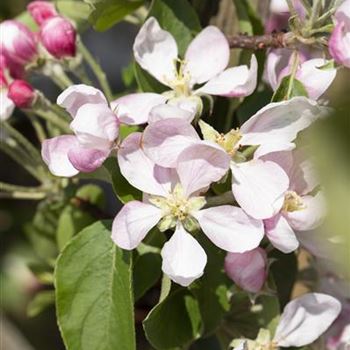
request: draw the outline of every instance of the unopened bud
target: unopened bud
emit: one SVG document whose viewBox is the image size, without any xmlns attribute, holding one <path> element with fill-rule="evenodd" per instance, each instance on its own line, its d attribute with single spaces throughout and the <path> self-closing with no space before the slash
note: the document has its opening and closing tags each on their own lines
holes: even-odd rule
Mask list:
<svg viewBox="0 0 350 350">
<path fill-rule="evenodd" d="M 34 33 L 30 31 L 28 27 L 21 23 L 17 21 L 13 20 L 6 20 L 0 24 L 0 46 L 4 55 L 8 61 L 7 63 L 10 65 L 11 61 L 15 64 L 24 65 L 30 62 L 34 59 L 37 54 L 37 45 Z"/>
<path fill-rule="evenodd" d="M 53 17 L 58 16 L 58 14 L 53 3 L 51 3 L 47 1 L 32 1 L 27 7 L 28 12 L 29 12 L 35 21 L 39 26 L 43 24 L 46 20 Z"/>
<path fill-rule="evenodd" d="M 9 85 L 8 92 L 8 96 L 14 103 L 18 108 L 30 108 L 33 104 L 35 100 L 36 96 L 36 93 L 33 87 L 27 82 L 23 80 L 15 80 Z"/>
<path fill-rule="evenodd" d="M 43 45 L 50 54 L 59 59 L 66 57 L 71 57 L 75 56 L 76 52 L 76 31 L 74 27 L 70 21 L 60 16 L 56 16 L 45 21 L 42 25 L 40 33 L 41 40 Z"/>
<path fill-rule="evenodd" d="M 225 259 L 225 270 L 227 274 L 238 286 L 247 291 L 253 293 L 259 292 L 262 288 L 265 282 L 267 275 L 267 259 L 266 252 L 261 248 L 259 247 L 249 251 L 242 253 L 228 253 Z"/>
</svg>

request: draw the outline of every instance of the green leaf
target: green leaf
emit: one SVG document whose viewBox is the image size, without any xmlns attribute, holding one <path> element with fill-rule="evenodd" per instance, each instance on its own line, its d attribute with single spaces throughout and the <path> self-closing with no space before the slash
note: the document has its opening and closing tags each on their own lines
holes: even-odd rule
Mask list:
<svg viewBox="0 0 350 350">
<path fill-rule="evenodd" d="M 192 292 L 198 301 L 204 329 L 204 334 L 209 334 L 217 328 L 225 314 L 229 311 L 230 307 L 229 296 L 228 297 L 229 288 L 232 284 L 223 271 L 225 253 L 212 244 L 204 235 L 201 235 L 197 238 L 207 254 L 208 260 L 203 277 L 196 281 L 191 287 Z"/>
<path fill-rule="evenodd" d="M 129 183 L 123 176 L 120 171 L 116 158 L 109 157 L 104 163 L 104 166 L 108 171 L 112 180 L 113 188 L 117 196 L 122 203 L 126 203 L 132 200 L 142 200 L 142 192 L 130 185 Z"/>
<path fill-rule="evenodd" d="M 81 231 L 65 248 L 58 259 L 55 273 L 56 289 L 56 304 L 58 320 L 63 339 L 68 350 L 113 350 L 117 349 L 130 350 L 136 350 L 135 340 L 133 308 L 132 287 L 131 254 L 119 248 L 111 241 L 111 221 L 100 221 Z"/>
<path fill-rule="evenodd" d="M 35 317 L 48 307 L 52 305 L 54 305 L 55 299 L 55 294 L 54 290 L 49 290 L 47 291 L 41 291 L 36 294 L 32 301 L 28 304 L 27 309 L 27 313 L 28 317 Z"/>
<path fill-rule="evenodd" d="M 27 26 L 28 26 L 30 30 L 34 31 L 38 31 L 38 26 L 34 20 L 31 16 L 28 11 L 23 11 L 25 12 L 20 13 L 15 19 L 21 22 Z"/>
<path fill-rule="evenodd" d="M 171 33 L 174 37 L 178 45 L 179 54 L 183 56 L 189 44 L 192 40 L 195 34 L 197 34 L 201 29 L 200 23 L 197 15 L 190 3 L 186 0 L 153 0 L 151 8 L 148 17 L 155 17 L 158 21 L 162 29 L 163 29 Z"/>
<path fill-rule="evenodd" d="M 283 78 L 279 86 L 272 97 L 272 102 L 278 102 L 290 99 L 293 97 L 298 96 L 304 96 L 308 97 L 308 94 L 304 86 L 300 81 L 295 78 L 291 77 L 291 75 L 288 75 Z"/>
<path fill-rule="evenodd" d="M 134 72 L 135 76 L 139 89 L 143 92 L 149 92 L 162 93 L 169 89 L 154 78 L 147 72 L 144 70 L 135 62 L 134 65 Z"/>
<path fill-rule="evenodd" d="M 83 229 L 91 224 L 98 219 L 85 209 L 78 207 L 72 203 L 69 203 L 63 210 L 59 217 L 57 228 L 56 236 L 58 248 L 62 250 L 72 237 Z M 86 201 L 86 204 L 93 208 L 94 206 L 98 209 L 103 209 L 105 203 L 104 192 L 100 187 L 92 184 L 88 184 L 78 189 L 75 195 L 78 199 Z"/>
<path fill-rule="evenodd" d="M 53 272 L 53 268 L 47 264 L 39 262 L 29 262 L 27 265 L 28 267 L 38 280 L 43 284 L 52 285 L 54 282 Z"/>
<path fill-rule="evenodd" d="M 79 31 L 83 31 L 83 30 L 87 29 L 88 25 L 87 19 L 91 13 L 91 7 L 86 3 L 82 1 L 72 0 L 56 0 L 55 5 L 59 13 L 60 13 L 64 16 L 69 18 L 75 22 Z"/>
<path fill-rule="evenodd" d="M 134 299 L 136 301 L 142 297 L 159 279 L 161 275 L 161 258 L 159 254 L 155 253 L 147 253 L 138 257 L 134 265 L 133 272 Z"/>
<path fill-rule="evenodd" d="M 178 347 L 183 347 L 189 344 L 195 339 L 199 337 L 201 321 L 197 300 L 185 289 L 179 288 L 171 294 L 160 303 L 154 307 L 143 322 L 143 326 L 145 331 L 146 336 L 151 345 L 156 349 L 162 350 L 171 349 Z"/>
<path fill-rule="evenodd" d="M 258 311 L 255 313 L 259 327 L 268 329 L 272 335 L 274 334 L 279 321 L 280 315 L 280 307 L 278 298 L 276 296 L 262 295 L 256 300 L 255 306 Z"/>
<path fill-rule="evenodd" d="M 104 31 L 110 28 L 114 25 L 120 21 L 126 16 L 130 14 L 144 4 L 144 0 L 83 0 L 92 7 L 92 11 L 89 17 L 89 21 L 93 24 L 94 28 L 99 31 Z"/>
</svg>

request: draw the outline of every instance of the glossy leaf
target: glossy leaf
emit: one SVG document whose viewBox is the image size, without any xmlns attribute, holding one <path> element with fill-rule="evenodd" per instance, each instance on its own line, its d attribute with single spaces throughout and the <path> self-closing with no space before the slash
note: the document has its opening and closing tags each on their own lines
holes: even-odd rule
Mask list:
<svg viewBox="0 0 350 350">
<path fill-rule="evenodd" d="M 201 322 L 198 304 L 194 297 L 185 289 L 179 288 L 172 293 L 160 303 L 153 308 L 144 321 L 143 324 L 146 336 L 151 345 L 158 350 L 172 349 L 178 347 L 183 347 L 189 344 L 195 339 L 199 337 Z"/>
<path fill-rule="evenodd" d="M 81 231 L 65 248 L 58 259 L 55 273 L 56 283 L 56 303 L 59 326 L 67 349 L 82 350 L 113 350 L 117 349 L 130 350 L 135 350 L 134 320 L 133 311 L 131 257 L 130 252 L 124 251 L 119 248 L 112 242 L 110 235 L 111 221 L 100 221 Z"/>
</svg>

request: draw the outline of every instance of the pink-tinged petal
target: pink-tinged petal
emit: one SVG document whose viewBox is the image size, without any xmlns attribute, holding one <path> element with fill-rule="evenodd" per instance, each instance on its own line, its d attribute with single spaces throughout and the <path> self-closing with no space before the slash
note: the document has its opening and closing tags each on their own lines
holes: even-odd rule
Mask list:
<svg viewBox="0 0 350 350">
<path fill-rule="evenodd" d="M 255 55 L 252 56 L 249 69 L 246 65 L 230 68 L 229 68 L 215 77 L 210 80 L 202 87 L 196 91 L 196 93 L 203 94 L 217 95 L 229 97 L 240 97 L 247 96 L 253 93 L 256 87 L 257 81 L 257 67 L 258 69 L 257 61 Z"/>
<path fill-rule="evenodd" d="M 288 4 L 286 0 L 271 0 L 270 5 L 270 11 L 273 13 L 288 13 L 289 11 L 289 9 Z"/>
<path fill-rule="evenodd" d="M 135 58 L 138 64 L 152 75 L 159 81 L 168 86 L 176 77 L 176 61 L 178 57 L 178 51 L 176 41 L 170 33 L 161 29 L 157 20 L 153 16 L 144 23 L 136 37 L 133 48 Z"/>
<path fill-rule="evenodd" d="M 265 68 L 264 79 L 266 79 L 270 85 L 273 90 L 276 90 L 280 82 L 280 75 L 283 69 L 289 65 L 290 58 L 291 54 L 290 55 L 290 50 L 286 49 L 274 49 L 269 52 L 267 56 Z"/>
<path fill-rule="evenodd" d="M 178 118 L 184 120 L 189 123 L 191 123 L 194 118 L 196 114 L 196 111 L 191 111 L 179 108 L 179 107 L 172 105 L 166 104 L 162 104 L 164 105 L 159 105 L 153 108 L 150 112 L 148 123 L 152 123 L 156 122 L 160 120 L 171 119 L 176 119 Z"/>
<path fill-rule="evenodd" d="M 0 120 L 3 121 L 7 120 L 12 114 L 14 110 L 15 106 L 14 102 L 7 96 L 8 92 L 7 89 L 3 88 L 0 87 L 0 102 L 1 100 L 0 107 Z"/>
<path fill-rule="evenodd" d="M 122 175 L 126 178 L 131 185 L 146 193 L 163 196 L 165 196 L 169 193 L 174 175 L 174 170 L 158 166 L 150 159 L 145 154 L 141 147 L 141 141 L 142 133 L 132 133 L 122 142 L 118 155 L 118 161 Z"/>
<path fill-rule="evenodd" d="M 294 164 L 289 173 L 290 177 L 290 190 L 295 191 L 299 195 L 306 195 L 312 191 L 318 186 L 320 182 L 316 172 L 315 166 L 311 160 L 307 158 L 308 154 L 307 155 L 306 150 L 301 148 L 293 152 Z"/>
<path fill-rule="evenodd" d="M 86 173 L 92 172 L 101 167 L 103 163 L 109 155 L 110 151 L 108 150 L 102 150 L 86 148 L 82 147 L 79 145 L 72 148 L 68 151 L 68 156 L 69 160 L 76 169 L 82 172 L 88 172 Z"/>
<path fill-rule="evenodd" d="M 186 287 L 192 283 L 195 280 L 203 275 L 207 261 L 207 257 L 205 251 L 195 239 L 194 237 L 185 231 L 183 227 L 179 223 L 173 235 L 168 242 L 164 244 L 161 254 L 163 260 L 162 267 L 163 272 L 170 277 L 170 279 L 182 286 Z"/>
<path fill-rule="evenodd" d="M 208 26 L 199 33 L 190 44 L 187 49 L 185 56 L 185 70 L 190 76 L 191 80 L 191 84 L 201 84 L 207 81 L 223 71 L 228 66 L 230 55 L 230 50 L 228 42 L 224 34 L 216 27 L 212 26 Z"/>
<path fill-rule="evenodd" d="M 301 347 L 310 344 L 321 336 L 329 327 L 337 317 L 341 310 L 341 305 L 338 300 L 326 294 L 314 293 L 310 293 L 289 302 L 284 309 L 279 323 L 277 327 L 274 339 L 278 346 L 285 347 Z"/>
<path fill-rule="evenodd" d="M 302 200 L 304 207 L 306 208 L 290 212 L 284 212 L 283 214 L 288 221 L 291 227 L 296 230 L 302 231 L 306 231 L 314 229 L 321 225 L 326 215 L 326 205 L 324 197 L 321 191 L 315 196 L 303 196 Z"/>
<path fill-rule="evenodd" d="M 227 253 L 225 260 L 225 269 L 226 273 L 238 286 L 247 291 L 253 293 L 258 293 L 262 288 L 265 282 L 267 275 L 267 257 L 266 252 L 261 248 L 259 247 L 249 251 L 242 253 Z"/>
<path fill-rule="evenodd" d="M 184 120 L 179 118 L 175 119 L 168 119 L 162 120 L 152 123 L 146 127 L 143 134 L 142 143 L 143 148 L 148 157 L 149 157 L 157 164 L 164 167 L 176 167 L 177 159 L 181 152 L 189 146 L 199 141 L 200 139 L 196 131 L 191 124 Z"/>
<path fill-rule="evenodd" d="M 307 127 L 317 119 L 323 117 L 328 110 L 320 106 L 316 102 L 303 97 L 295 97 L 289 100 L 275 103 L 271 103 L 264 107 L 242 125 L 241 130 L 243 136 L 240 142 L 243 145 L 260 145 L 272 143 L 289 144 L 294 140 L 299 132 Z"/>
<path fill-rule="evenodd" d="M 288 222 L 282 215 L 278 214 L 272 218 L 264 220 L 265 230 L 267 236 L 274 247 L 287 254 L 295 250 L 299 247 L 299 242 L 293 230 L 288 223 Z"/>
<path fill-rule="evenodd" d="M 309 98 L 316 100 L 327 90 L 335 78 L 337 72 L 335 68 L 320 69 L 320 67 L 326 65 L 328 61 L 324 59 L 320 58 L 315 58 L 302 63 L 297 73 L 297 79 L 302 82 L 308 93 Z"/>
<path fill-rule="evenodd" d="M 82 84 L 76 84 L 78 85 L 73 85 L 64 90 L 57 98 L 57 104 L 66 109 L 69 114 L 74 118 L 79 108 L 83 105 L 88 103 L 91 104 L 107 104 L 107 100 L 101 91 L 91 86 L 86 85 Z"/>
<path fill-rule="evenodd" d="M 230 156 L 220 147 L 211 142 L 203 142 L 189 146 L 178 157 L 176 169 L 181 183 L 187 195 L 189 195 L 208 186 L 212 183 L 218 181 L 226 174 L 229 169 L 230 163 Z"/>
<path fill-rule="evenodd" d="M 201 210 L 192 214 L 198 221 L 202 230 L 215 245 L 222 249 L 230 252 L 241 253 L 256 248 L 261 241 L 264 235 L 264 229 L 262 221 L 251 218 L 240 208 L 228 205 L 225 205 Z"/>
<path fill-rule="evenodd" d="M 264 159 L 271 154 L 280 152 L 283 153 L 285 152 L 294 150 L 296 147 L 295 143 L 291 142 L 268 142 L 270 143 L 265 143 L 260 145 L 254 153 L 253 159 Z"/>
<path fill-rule="evenodd" d="M 349 52 L 350 44 L 350 32 L 348 28 L 346 28 L 345 22 L 341 21 L 336 24 L 329 40 L 329 51 L 331 55 L 335 60 L 337 62 L 349 68 L 350 66 L 350 56 Z"/>
<path fill-rule="evenodd" d="M 195 116 L 201 109 L 202 107 L 202 102 L 200 97 L 196 96 L 192 96 L 190 97 L 178 97 L 169 99 L 167 103 L 169 105 L 177 107 L 190 112 Z"/>
<path fill-rule="evenodd" d="M 349 25 L 350 25 L 350 0 L 346 0 L 344 1 L 343 1 L 339 7 L 338 7 L 334 17 L 335 17 L 337 21 L 343 21 Z"/>
<path fill-rule="evenodd" d="M 77 138 L 72 135 L 63 135 L 45 140 L 42 144 L 42 148 L 41 152 L 43 160 L 48 166 L 51 173 L 57 176 L 68 177 L 74 176 L 80 172 L 73 166 L 68 157 L 68 153 L 71 148 L 77 147 L 78 143 Z"/>
<path fill-rule="evenodd" d="M 294 161 L 293 152 L 287 151 L 279 151 L 277 152 L 273 152 L 263 156 L 259 159 L 266 161 L 270 161 L 273 162 L 277 164 L 284 170 L 286 174 L 290 177 L 293 171 Z"/>
<path fill-rule="evenodd" d="M 289 178 L 282 168 L 275 163 L 269 161 L 255 160 L 243 163 L 235 163 L 231 162 L 232 180 L 232 191 L 236 200 L 245 212 L 256 219 L 263 219 L 270 218 L 279 212 L 282 207 L 284 200 L 284 193 L 288 190 L 289 182 Z"/>
<path fill-rule="evenodd" d="M 132 201 L 124 205 L 115 218 L 112 227 L 112 239 L 115 244 L 124 249 L 131 250 L 137 247 L 145 237 L 150 230 L 156 225 L 161 218 L 161 210 L 158 208 L 152 205 L 137 201 Z"/>
<path fill-rule="evenodd" d="M 116 114 L 121 122 L 125 124 L 133 125 L 137 125 L 147 123 L 149 118 L 150 112 L 155 106 L 161 105 L 166 102 L 166 98 L 162 95 L 154 93 L 133 93 L 135 94 L 130 94 L 117 99 L 111 102 L 111 108 Z"/>
<path fill-rule="evenodd" d="M 109 108 L 106 104 L 92 104 L 88 103 L 80 107 L 77 112 L 75 117 L 71 123 L 70 126 L 76 135 L 81 145 L 87 148 L 91 148 L 103 150 L 110 150 L 119 135 L 119 122 L 116 116 Z"/>
</svg>

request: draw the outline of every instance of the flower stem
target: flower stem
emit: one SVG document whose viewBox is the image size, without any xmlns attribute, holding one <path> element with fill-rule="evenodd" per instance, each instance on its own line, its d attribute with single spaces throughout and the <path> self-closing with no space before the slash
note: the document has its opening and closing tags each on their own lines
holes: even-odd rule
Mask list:
<svg viewBox="0 0 350 350">
<path fill-rule="evenodd" d="M 289 82 L 286 97 L 287 95 L 287 99 L 289 99 L 292 92 L 293 86 L 297 71 L 299 63 L 299 54 L 297 50 L 296 49 L 293 53 L 292 58 L 292 64 Z"/>
<path fill-rule="evenodd" d="M 40 186 L 36 187 L 28 187 L 15 185 L 3 182 L 0 182 L 0 198 L 21 199 L 26 199 L 39 200 L 44 198 L 47 196 L 47 192 L 42 190 L 44 189 Z"/>
<path fill-rule="evenodd" d="M 45 139 L 47 139 L 48 138 L 46 133 L 43 127 L 37 117 L 32 113 L 28 112 L 27 115 L 30 120 L 35 131 L 38 139 L 41 144 Z"/>
<path fill-rule="evenodd" d="M 50 111 L 45 111 L 41 109 L 38 109 L 33 112 L 36 114 L 36 115 L 50 123 L 51 123 L 59 128 L 64 132 L 69 134 L 72 132 L 71 131 L 67 122 L 58 117 L 58 116 Z"/>
<path fill-rule="evenodd" d="M 105 73 L 102 69 L 101 67 L 86 47 L 80 40 L 78 44 L 79 49 L 85 60 L 88 64 L 96 77 L 106 97 L 109 101 L 113 101 L 113 95 L 109 84 Z"/>
</svg>

